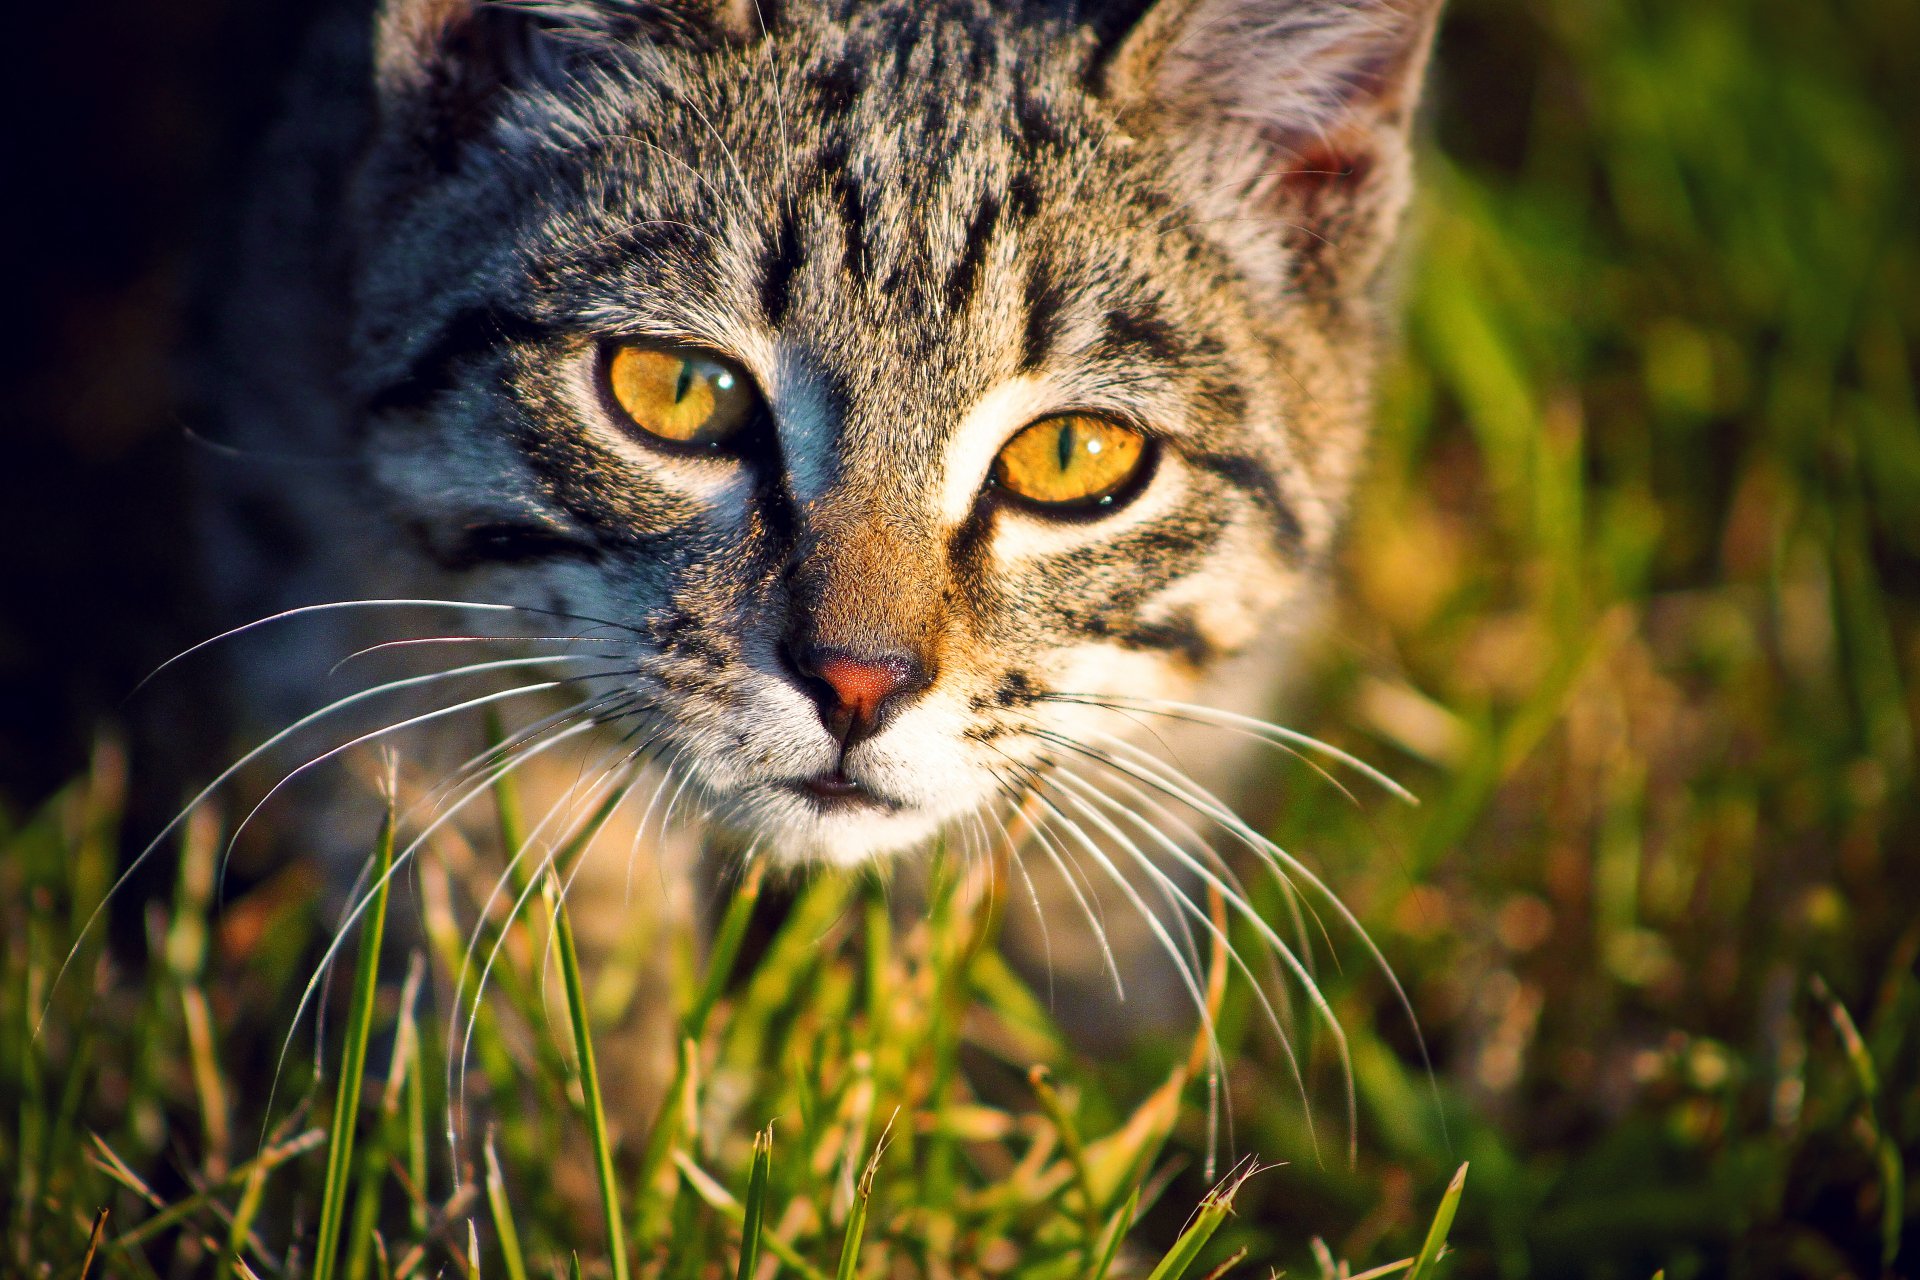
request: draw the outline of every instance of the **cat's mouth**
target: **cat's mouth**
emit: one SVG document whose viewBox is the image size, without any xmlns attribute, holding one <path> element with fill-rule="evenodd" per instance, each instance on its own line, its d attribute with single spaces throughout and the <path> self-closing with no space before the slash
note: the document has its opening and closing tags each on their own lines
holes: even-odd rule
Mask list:
<svg viewBox="0 0 1920 1280">
<path fill-rule="evenodd" d="M 843 770 L 837 767 L 822 773 L 793 781 L 788 785 L 823 812 L 849 812 L 858 811 L 897 812 L 905 807 L 899 802 L 877 793 L 864 784 L 847 776 Z"/>
</svg>

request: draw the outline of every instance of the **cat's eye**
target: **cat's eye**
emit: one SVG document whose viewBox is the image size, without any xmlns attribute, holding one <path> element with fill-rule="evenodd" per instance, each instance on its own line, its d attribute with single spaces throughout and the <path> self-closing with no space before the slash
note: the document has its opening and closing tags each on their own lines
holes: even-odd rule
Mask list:
<svg viewBox="0 0 1920 1280">
<path fill-rule="evenodd" d="M 615 404 L 636 429 L 659 440 L 686 446 L 721 446 L 741 433 L 753 421 L 760 404 L 758 393 L 745 371 L 717 356 L 686 347 L 627 344 L 614 349 L 606 365 L 607 384 Z"/>
<path fill-rule="evenodd" d="M 1149 441 L 1142 433 L 1114 422 L 1086 414 L 1062 414 L 1031 423 L 1011 438 L 993 461 L 992 480 L 999 489 L 1028 503 L 1064 512 L 1085 512 L 1111 506 L 1130 494 L 1143 474 L 1150 455 Z"/>
</svg>

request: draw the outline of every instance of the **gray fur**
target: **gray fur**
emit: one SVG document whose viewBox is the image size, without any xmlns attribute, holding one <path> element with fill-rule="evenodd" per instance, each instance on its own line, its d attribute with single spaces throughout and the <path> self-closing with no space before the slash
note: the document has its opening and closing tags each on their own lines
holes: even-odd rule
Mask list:
<svg viewBox="0 0 1920 1280">
<path fill-rule="evenodd" d="M 378 17 L 342 18 L 320 42 L 235 260 L 235 287 L 217 373 L 221 437 L 258 456 L 296 454 L 308 465 L 228 467 L 211 474 L 213 564 L 237 616 L 329 599 L 400 595 L 513 602 L 619 624 L 621 666 L 590 689 L 628 694 L 614 732 L 642 723 L 719 824 L 796 859 L 857 860 L 909 845 L 985 806 L 1058 751 L 1036 732 L 1127 723 L 1047 696 L 1205 693 L 1235 657 L 1272 650 L 1323 574 L 1361 453 L 1381 322 L 1380 275 L 1407 190 L 1405 133 L 1433 20 L 1431 0 L 1161 0 L 1135 23 L 1055 5 L 926 0 L 707 6 L 616 0 L 392 0 Z M 1113 515 L 1056 528 L 980 493 L 961 513 L 941 507 L 957 484 L 956 433 L 982 402 L 971 429 L 1002 439 L 1044 412 L 1090 408 L 1141 426 L 1159 440 L 1159 468 L 1139 498 Z M 667 338 L 724 352 L 752 372 L 769 403 L 776 446 L 747 461 L 658 459 L 620 434 L 593 388 L 602 343 Z M 779 652 L 796 631 L 845 648 L 911 648 L 926 655 L 933 685 L 885 730 L 847 750 L 843 768 L 897 808 L 852 819 L 813 811 L 789 784 L 833 767 L 840 751 Z M 269 719 L 302 700 L 282 651 L 243 670 L 243 705 Z M 345 627 L 326 643 L 387 638 Z"/>
</svg>

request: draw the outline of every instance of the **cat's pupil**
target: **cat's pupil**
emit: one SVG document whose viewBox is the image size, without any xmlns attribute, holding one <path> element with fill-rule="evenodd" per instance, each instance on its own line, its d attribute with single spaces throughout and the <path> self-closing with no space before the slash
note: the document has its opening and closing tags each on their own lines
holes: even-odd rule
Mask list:
<svg viewBox="0 0 1920 1280">
<path fill-rule="evenodd" d="M 1057 443 L 1060 470 L 1064 474 L 1072 464 L 1075 440 L 1071 420 L 1062 423 L 1058 428 Z"/>
<path fill-rule="evenodd" d="M 693 379 L 693 368 L 691 362 L 682 360 L 680 364 L 674 391 L 674 401 L 677 406 L 684 399 Z"/>
</svg>

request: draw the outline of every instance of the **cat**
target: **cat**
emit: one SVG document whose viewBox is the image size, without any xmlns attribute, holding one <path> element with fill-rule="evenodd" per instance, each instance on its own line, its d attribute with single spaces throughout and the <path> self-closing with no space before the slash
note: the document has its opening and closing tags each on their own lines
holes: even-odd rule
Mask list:
<svg viewBox="0 0 1920 1280">
<path fill-rule="evenodd" d="M 1203 755 L 1226 767 L 1236 741 L 1284 734 L 1257 721 L 1319 596 L 1365 449 L 1375 373 L 1391 326 L 1392 254 L 1410 189 L 1410 132 L 1437 17 L 1438 0 L 388 0 L 328 18 L 271 145 L 252 207 L 221 259 L 225 319 L 205 373 L 207 561 L 216 606 L 232 621 L 299 610 L 233 644 L 225 682 L 239 719 L 269 730 L 311 721 L 317 678 L 343 656 L 409 636 L 487 652 L 389 686 L 396 698 L 508 673 L 528 683 L 446 697 L 416 718 L 429 739 L 476 712 L 561 694 L 454 781 L 523 761 L 570 733 L 607 745 L 602 785 L 635 785 L 700 831 L 782 864 L 869 865 L 1022 807 L 1046 861 L 1142 850 L 1187 876 L 1215 874 L 1152 814 L 1177 804 L 1251 841 L 1203 778 L 1170 773 L 1136 747 L 1145 732 L 1214 732 Z M 537 637 L 508 659 L 485 647 L 496 634 Z M 322 728 L 384 704 L 343 698 Z"/>
</svg>

